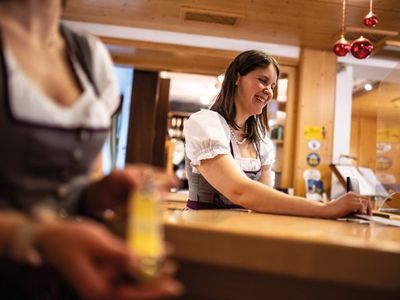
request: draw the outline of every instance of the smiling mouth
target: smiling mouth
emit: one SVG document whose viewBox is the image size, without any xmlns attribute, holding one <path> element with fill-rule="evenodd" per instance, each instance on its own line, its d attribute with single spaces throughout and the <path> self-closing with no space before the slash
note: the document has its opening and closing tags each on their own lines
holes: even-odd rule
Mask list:
<svg viewBox="0 0 400 300">
<path fill-rule="evenodd" d="M 262 97 L 256 95 L 255 98 L 260 102 L 264 104 L 265 104 L 269 101 L 268 100 Z"/>
</svg>

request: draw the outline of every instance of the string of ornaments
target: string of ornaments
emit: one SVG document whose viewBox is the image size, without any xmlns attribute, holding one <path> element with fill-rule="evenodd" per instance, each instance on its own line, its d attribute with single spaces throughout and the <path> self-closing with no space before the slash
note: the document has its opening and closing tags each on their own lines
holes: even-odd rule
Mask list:
<svg viewBox="0 0 400 300">
<path fill-rule="evenodd" d="M 371 53 L 373 49 L 372 43 L 366 38 L 361 35 L 358 39 L 354 40 L 351 44 L 346 40 L 344 35 L 345 27 L 344 28 L 345 20 L 346 0 L 343 0 L 342 14 L 342 18 L 341 37 L 334 45 L 333 49 L 334 53 L 338 56 L 345 56 L 350 51 L 355 58 L 360 59 L 364 59 L 368 57 Z M 374 0 L 370 0 L 370 10 L 368 14 L 364 17 L 363 22 L 365 26 L 371 27 L 375 27 L 378 22 L 377 14 L 373 13 L 372 6 Z"/>
</svg>

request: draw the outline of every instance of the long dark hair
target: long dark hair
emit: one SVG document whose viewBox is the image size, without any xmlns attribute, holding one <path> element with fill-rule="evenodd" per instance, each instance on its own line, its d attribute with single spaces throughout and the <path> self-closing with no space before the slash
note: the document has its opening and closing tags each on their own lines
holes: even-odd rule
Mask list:
<svg viewBox="0 0 400 300">
<path fill-rule="evenodd" d="M 280 74 L 280 70 L 279 65 L 273 57 L 261 51 L 251 50 L 240 53 L 231 63 L 225 73 L 225 77 L 220 91 L 210 109 L 222 115 L 230 126 L 238 130 L 239 126 L 235 123 L 236 109 L 234 99 L 236 91 L 236 84 L 239 73 L 241 77 L 258 68 L 267 68 L 271 63 L 275 67 L 278 79 Z M 244 136 L 251 141 L 256 142 L 263 138 L 266 132 L 269 128 L 268 125 L 267 110 L 265 106 L 260 115 L 251 116 L 245 121 L 248 129 Z"/>
</svg>

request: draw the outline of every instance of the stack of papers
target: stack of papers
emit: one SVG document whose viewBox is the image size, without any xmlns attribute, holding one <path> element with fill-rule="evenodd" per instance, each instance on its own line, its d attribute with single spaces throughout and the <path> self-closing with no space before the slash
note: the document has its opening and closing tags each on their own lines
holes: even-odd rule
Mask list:
<svg viewBox="0 0 400 300">
<path fill-rule="evenodd" d="M 356 217 L 363 220 L 367 220 L 371 222 L 375 222 L 376 223 L 385 225 L 390 226 L 400 227 L 400 221 L 398 220 L 393 220 L 393 219 L 376 216 L 372 216 L 359 214 L 356 214 L 355 217 Z"/>
</svg>

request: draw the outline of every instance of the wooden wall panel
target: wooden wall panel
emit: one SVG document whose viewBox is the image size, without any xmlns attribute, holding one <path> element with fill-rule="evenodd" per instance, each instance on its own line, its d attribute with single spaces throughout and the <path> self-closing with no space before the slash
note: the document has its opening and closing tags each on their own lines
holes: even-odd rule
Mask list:
<svg viewBox="0 0 400 300">
<path fill-rule="evenodd" d="M 375 170 L 376 156 L 376 141 L 377 127 L 377 123 L 375 118 L 360 118 L 359 142 L 359 166 L 367 166 Z"/>
<path fill-rule="evenodd" d="M 350 151 L 351 156 L 356 157 L 358 165 L 368 167 L 375 170 L 376 160 L 376 143 L 377 125 L 376 118 L 370 117 L 363 117 L 352 115 L 352 121 Z"/>
<path fill-rule="evenodd" d="M 397 119 L 391 118 L 385 118 L 385 114 L 378 114 L 377 125 L 377 130 L 388 130 L 392 131 L 390 137 L 386 142 L 390 144 L 391 148 L 389 152 L 381 153 L 378 156 L 385 157 L 391 161 L 391 166 L 386 169 L 377 170 L 377 174 L 382 177 L 383 181 L 385 181 L 384 177 L 389 181 L 385 183 L 400 183 L 400 120 L 400 111 L 396 109 L 397 113 Z M 392 179 L 386 177 L 392 177 Z M 392 182 L 393 179 L 396 182 Z"/>
<path fill-rule="evenodd" d="M 393 175 L 396 183 L 400 183 L 400 143 L 395 141 L 386 141 L 390 144 L 391 148 L 388 152 L 382 153 L 377 153 L 376 149 L 377 137 L 377 130 L 396 129 L 400 131 L 398 122 L 391 119 L 382 120 L 378 118 L 358 115 L 353 115 L 352 118 L 351 147 L 351 155 L 357 157 L 359 166 L 363 166 L 368 167 L 375 171 L 378 176 L 382 176 L 381 180 L 385 183 L 385 177 L 388 175 Z M 390 168 L 383 170 L 377 168 L 377 162 L 376 164 L 377 155 L 391 160 L 392 164 Z"/>
<path fill-rule="evenodd" d="M 304 170 L 310 168 L 307 164 L 306 159 L 307 155 L 312 152 L 308 147 L 304 134 L 305 126 L 317 126 L 324 127 L 325 131 L 325 137 L 321 141 L 321 147 L 317 152 L 321 158 L 321 162 L 317 169 L 320 170 L 326 191 L 330 191 L 331 173 L 329 166 L 332 160 L 333 125 L 334 119 L 335 88 L 336 84 L 336 57 L 332 52 L 309 49 L 303 49 L 301 56 L 299 74 L 299 89 L 295 156 L 295 194 L 300 195 L 305 195 L 305 186 L 303 176 Z"/>
</svg>

